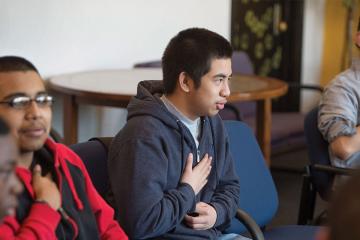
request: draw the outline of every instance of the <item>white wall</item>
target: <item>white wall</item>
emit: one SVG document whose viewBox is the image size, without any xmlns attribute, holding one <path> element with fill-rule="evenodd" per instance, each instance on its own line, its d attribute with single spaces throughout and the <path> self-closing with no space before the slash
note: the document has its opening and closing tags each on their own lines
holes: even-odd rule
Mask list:
<svg viewBox="0 0 360 240">
<path fill-rule="evenodd" d="M 131 68 L 135 62 L 159 59 L 169 39 L 181 30 L 190 27 L 204 27 L 217 32 L 229 39 L 230 35 L 230 12 L 231 4 L 230 0 L 87 0 L 30 0 L 0 0 L 0 55 L 20 55 L 29 59 L 37 66 L 44 77 L 48 77 L 57 74 L 88 70 L 118 68 Z M 123 125 L 125 116 L 123 111 L 84 106 L 80 110 L 80 140 L 85 140 L 93 136 L 114 134 Z M 55 128 L 62 130 L 62 105 L 59 100 L 54 107 L 54 124 Z"/>
<path fill-rule="evenodd" d="M 231 0 L 80 0 L 0 0 L 0 55 L 10 54 L 23 56 L 29 59 L 37 66 L 44 77 L 65 73 L 89 70 L 117 68 L 130 68 L 136 62 L 159 59 L 169 39 L 182 29 L 195 26 L 208 28 L 221 34 L 229 39 L 230 35 Z M 324 5 L 325 0 L 305 0 L 302 72 L 302 83 L 318 83 L 320 78 L 320 68 L 322 53 L 322 37 Z M 106 108 L 98 108 L 91 106 L 81 106 L 80 111 L 80 140 L 85 140 L 93 136 L 100 136 L 113 135 L 124 124 L 126 115 L 123 110 Z M 61 98 L 54 105 L 54 127 L 62 132 L 62 109 Z M 304 111 L 314 104 L 314 98 L 308 94 L 302 94 Z"/>
<path fill-rule="evenodd" d="M 305 84 L 320 84 L 320 79 L 322 58 L 323 44 L 323 34 L 324 14 L 325 0 L 305 0 L 304 14 L 303 31 L 302 65 L 301 82 Z M 320 94 L 314 91 L 301 91 L 301 105 L 302 111 L 306 112 L 310 110 L 313 106 L 317 104 Z"/>
</svg>

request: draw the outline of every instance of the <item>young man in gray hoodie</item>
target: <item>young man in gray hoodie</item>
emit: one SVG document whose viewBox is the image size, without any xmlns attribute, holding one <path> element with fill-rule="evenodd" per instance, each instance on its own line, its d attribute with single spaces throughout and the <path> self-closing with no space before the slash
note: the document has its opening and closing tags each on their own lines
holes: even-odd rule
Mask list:
<svg viewBox="0 0 360 240">
<path fill-rule="evenodd" d="M 230 93 L 229 84 L 232 74 L 231 63 L 232 49 L 228 41 L 220 35 L 205 29 L 192 28 L 180 32 L 169 43 L 162 57 L 163 81 L 144 81 L 139 83 L 137 94 L 128 105 L 128 120 L 126 125 L 116 136 L 110 148 L 109 159 L 109 173 L 117 210 L 121 209 L 117 217 L 130 238 L 141 239 L 151 238 L 162 239 L 241 239 L 240 235 L 230 238 L 231 236 L 221 234 L 229 225 L 237 209 L 239 198 L 239 181 L 234 169 L 234 163 L 229 151 L 228 137 L 218 113 L 223 108 Z"/>
</svg>

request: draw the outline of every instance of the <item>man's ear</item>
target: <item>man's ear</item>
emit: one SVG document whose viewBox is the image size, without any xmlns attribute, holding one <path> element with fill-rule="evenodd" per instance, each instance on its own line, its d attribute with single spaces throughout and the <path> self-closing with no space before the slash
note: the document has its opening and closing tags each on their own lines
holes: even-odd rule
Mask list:
<svg viewBox="0 0 360 240">
<path fill-rule="evenodd" d="M 328 227 L 321 227 L 317 233 L 316 234 L 315 239 L 318 240 L 330 240 L 330 235 L 329 237 L 330 232 Z"/>
<path fill-rule="evenodd" d="M 358 31 L 355 36 L 355 43 L 359 49 L 360 47 L 360 31 Z"/>
<path fill-rule="evenodd" d="M 179 76 L 179 80 L 178 78 L 180 88 L 181 90 L 187 93 L 190 91 L 190 83 L 191 79 L 189 77 L 186 73 L 187 72 L 181 72 Z"/>
</svg>

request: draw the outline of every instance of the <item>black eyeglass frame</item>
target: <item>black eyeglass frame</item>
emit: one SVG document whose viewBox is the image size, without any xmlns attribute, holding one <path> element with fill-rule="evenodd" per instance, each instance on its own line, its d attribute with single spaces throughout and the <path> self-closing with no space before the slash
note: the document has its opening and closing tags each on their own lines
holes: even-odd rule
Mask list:
<svg viewBox="0 0 360 240">
<path fill-rule="evenodd" d="M 6 104 L 10 107 L 17 109 L 23 109 L 28 107 L 33 101 L 40 107 L 50 107 L 54 103 L 54 99 L 53 96 L 46 93 L 41 93 L 43 94 L 39 94 L 33 98 L 32 98 L 28 96 L 15 96 L 12 98 L 8 100 L 4 101 L 0 101 L 0 104 Z"/>
</svg>

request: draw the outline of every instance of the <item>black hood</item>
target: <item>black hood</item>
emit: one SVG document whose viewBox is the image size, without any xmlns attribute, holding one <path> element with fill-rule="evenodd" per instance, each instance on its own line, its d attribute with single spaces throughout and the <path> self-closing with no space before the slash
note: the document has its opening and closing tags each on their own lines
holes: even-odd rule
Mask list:
<svg viewBox="0 0 360 240">
<path fill-rule="evenodd" d="M 163 103 L 160 98 L 163 94 L 163 82 L 156 80 L 151 80 L 149 81 L 142 81 L 138 84 L 137 91 L 137 95 L 133 97 L 127 107 L 128 113 L 127 121 L 131 120 L 130 119 L 138 116 L 149 115 L 162 121 L 166 125 L 175 129 L 179 129 L 179 124 L 177 119 L 168 111 Z"/>
<path fill-rule="evenodd" d="M 146 81 L 141 81 L 138 85 L 137 91 L 137 95 L 133 97 L 127 107 L 128 113 L 127 121 L 134 118 L 142 116 L 150 116 L 159 120 L 165 125 L 174 130 L 180 133 L 181 141 L 181 151 L 183 156 L 182 159 L 185 160 L 187 159 L 184 157 L 188 155 L 184 152 L 184 144 L 189 146 L 193 146 L 192 149 L 193 154 L 196 154 L 196 149 L 195 142 L 190 132 L 184 124 L 172 114 L 168 111 L 166 107 L 160 98 L 163 94 L 163 82 L 158 80 L 148 80 Z"/>
</svg>

